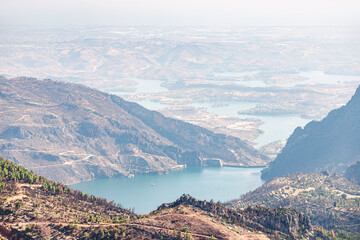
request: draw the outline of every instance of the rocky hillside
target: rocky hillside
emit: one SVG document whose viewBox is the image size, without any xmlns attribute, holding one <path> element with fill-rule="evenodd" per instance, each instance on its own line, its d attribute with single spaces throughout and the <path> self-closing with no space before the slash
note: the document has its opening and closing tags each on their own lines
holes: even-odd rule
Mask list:
<svg viewBox="0 0 360 240">
<path fill-rule="evenodd" d="M 350 181 L 360 185 L 360 162 L 359 160 L 356 164 L 352 165 L 347 169 L 345 173 L 345 177 Z"/>
<path fill-rule="evenodd" d="M 360 86 L 350 101 L 344 106 L 338 109 L 332 111 L 321 121 L 313 121 L 306 125 L 303 130 L 299 126 L 289 138 L 286 145 L 273 162 L 270 163 L 269 167 L 263 170 L 262 178 L 268 180 L 273 178 L 301 172 L 305 173 L 312 172 L 319 172 L 323 170 L 327 170 L 331 172 L 337 172 L 344 173 L 347 167 L 359 160 L 360 152 Z"/>
<path fill-rule="evenodd" d="M 220 134 L 216 134 L 208 130 L 185 122 L 164 117 L 160 113 L 148 110 L 135 103 L 128 102 L 119 97 L 95 90 L 84 86 L 49 80 L 38 80 L 31 78 L 20 78 L 12 79 L 0 78 L 0 154 L 4 157 L 51 179 L 69 184 L 101 177 L 126 176 L 130 174 L 137 174 L 169 171 L 183 164 L 201 166 L 203 160 L 209 158 L 219 158 L 226 162 L 237 165 L 254 166 L 267 164 L 268 159 L 253 148 L 237 138 Z"/>
<path fill-rule="evenodd" d="M 324 173 L 291 175 L 292 176 L 273 179 L 257 189 L 244 195 L 241 199 L 232 201 L 225 205 L 238 209 L 242 209 L 251 206 L 279 207 L 294 208 L 310 216 L 312 224 L 319 227 L 322 226 L 329 230 L 345 231 L 357 233 L 357 237 L 360 237 L 360 186 L 352 183 L 348 181 L 340 175 L 332 175 L 325 171 Z"/>
<path fill-rule="evenodd" d="M 243 210 L 236 210 L 230 209 L 218 203 L 203 201 L 194 198 L 188 195 L 184 195 L 173 203 L 161 205 L 158 210 L 160 210 L 177 207 L 184 204 L 192 206 L 202 210 L 208 212 L 210 216 L 214 216 L 218 219 L 221 219 L 229 224 L 236 226 L 240 226 L 246 229 L 250 229 L 262 232 L 268 234 L 273 237 L 278 237 L 288 239 L 295 239 L 306 236 L 308 237 L 312 235 L 310 232 L 312 228 L 309 217 L 293 209 L 277 208 L 272 209 L 264 207 L 250 207 Z"/>
<path fill-rule="evenodd" d="M 184 195 L 174 202 L 169 204 L 164 204 L 155 211 L 147 215 L 139 216 L 111 201 L 71 189 L 60 183 L 51 181 L 9 161 L 0 158 L 0 239 L 154 239 L 197 239 L 206 240 L 211 239 L 238 240 L 288 239 L 315 238 L 323 233 L 313 229 L 307 216 L 294 210 L 281 208 L 275 209 L 260 207 L 253 207 L 239 211 L 231 210 L 218 203 L 197 200 L 188 195 Z"/>
</svg>

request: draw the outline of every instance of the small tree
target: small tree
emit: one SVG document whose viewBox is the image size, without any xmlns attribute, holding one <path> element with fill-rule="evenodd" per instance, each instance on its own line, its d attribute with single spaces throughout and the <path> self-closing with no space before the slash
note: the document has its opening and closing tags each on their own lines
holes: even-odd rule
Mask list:
<svg viewBox="0 0 360 240">
<path fill-rule="evenodd" d="M 17 210 L 22 206 L 22 202 L 16 202 L 15 205 L 16 210 Z"/>
</svg>

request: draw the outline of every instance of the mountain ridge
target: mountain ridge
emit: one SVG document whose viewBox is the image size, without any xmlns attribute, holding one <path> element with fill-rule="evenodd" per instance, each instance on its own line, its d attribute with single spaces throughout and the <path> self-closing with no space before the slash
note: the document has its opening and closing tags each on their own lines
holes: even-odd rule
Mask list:
<svg viewBox="0 0 360 240">
<path fill-rule="evenodd" d="M 25 77 L 12 79 L 0 78 L 0 100 L 2 116 L 0 120 L 0 153 L 6 158 L 21 164 L 46 177 L 69 184 L 96 178 L 107 177 L 130 176 L 134 174 L 164 173 L 183 166 L 201 166 L 209 158 L 219 158 L 226 162 L 241 166 L 253 166 L 266 165 L 269 159 L 238 138 L 214 133 L 209 130 L 178 120 L 168 118 L 159 113 L 148 110 L 137 104 L 128 102 L 117 96 L 108 94 L 82 85 L 49 80 L 40 80 Z"/>
<path fill-rule="evenodd" d="M 264 169 L 261 176 L 265 180 L 269 180 L 273 178 L 301 172 L 320 172 L 325 170 L 332 172 L 344 173 L 347 167 L 359 159 L 360 155 L 360 148 L 358 144 L 360 141 L 360 87 L 358 87 L 355 93 L 349 102 L 344 106 L 338 109 L 332 110 L 325 118 L 320 121 L 313 121 L 309 123 L 303 128 L 299 127 L 295 129 L 293 133 L 289 138 L 285 146 L 273 162 L 270 163 L 268 168 Z"/>
</svg>

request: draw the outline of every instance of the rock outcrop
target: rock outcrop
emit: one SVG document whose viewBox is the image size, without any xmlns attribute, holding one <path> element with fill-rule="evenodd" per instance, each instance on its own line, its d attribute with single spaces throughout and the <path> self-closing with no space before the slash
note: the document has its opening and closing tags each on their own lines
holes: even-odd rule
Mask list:
<svg viewBox="0 0 360 240">
<path fill-rule="evenodd" d="M 346 171 L 344 176 L 350 181 L 352 182 L 360 185 L 360 161 L 359 161 L 355 164 L 350 166 Z"/>
<path fill-rule="evenodd" d="M 249 206 L 262 206 L 270 208 L 276 208 L 281 207 L 288 208 L 292 208 L 302 212 L 309 216 L 313 225 L 317 227 L 321 226 L 329 230 L 335 230 L 346 231 L 356 233 L 360 233 L 360 227 L 358 224 L 360 217 L 360 186 L 349 181 L 339 174 L 330 174 L 326 171 L 319 173 L 313 173 L 292 175 L 287 177 L 276 178 L 269 181 L 253 191 L 247 192 L 241 199 L 230 201 L 224 205 L 238 209 L 246 208 Z"/>
<path fill-rule="evenodd" d="M 312 228 L 312 226 L 309 217 L 304 214 L 293 209 L 281 208 L 274 208 L 274 209 L 263 207 L 249 207 L 244 210 L 234 210 L 226 207 L 219 203 L 204 201 L 199 200 L 186 194 L 185 194 L 175 201 L 175 202 L 167 204 L 163 204 L 157 209 L 159 210 L 176 207 L 183 204 L 190 205 L 207 212 L 212 216 L 214 216 L 225 219 L 229 222 L 243 227 L 269 234 L 274 234 L 274 232 L 279 232 L 283 237 L 293 239 L 299 239 L 300 236 L 308 236 Z"/>
</svg>

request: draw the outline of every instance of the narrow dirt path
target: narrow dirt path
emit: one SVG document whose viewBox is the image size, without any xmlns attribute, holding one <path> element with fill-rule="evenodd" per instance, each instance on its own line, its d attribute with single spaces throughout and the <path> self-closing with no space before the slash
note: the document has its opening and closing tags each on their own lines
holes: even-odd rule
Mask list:
<svg viewBox="0 0 360 240">
<path fill-rule="evenodd" d="M 134 223 L 129 223 L 127 224 L 122 224 L 125 226 L 132 226 L 141 227 L 150 228 L 158 230 L 164 230 L 172 232 L 177 229 L 159 227 L 150 225 Z M 205 235 L 192 232 L 191 231 L 191 235 L 193 236 L 200 237 L 209 238 L 212 236 L 210 235 Z M 179 231 L 178 229 L 177 231 Z"/>
<path fill-rule="evenodd" d="M 87 227 L 85 228 L 92 227 L 100 227 L 105 226 L 103 227 L 110 226 L 132 226 L 142 228 L 148 228 L 158 230 L 163 230 L 171 232 L 175 231 L 174 230 L 178 231 L 180 230 L 176 229 L 161 227 L 144 224 L 136 223 L 102 223 L 94 224 L 78 223 L 80 224 L 75 224 L 79 227 Z M 14 226 L 35 225 L 43 225 L 56 224 L 64 226 L 70 225 L 71 224 L 67 222 L 39 221 L 28 221 L 30 222 L 26 222 L 6 223 L 4 225 L 4 222 L 0 223 L 1 226 L 8 227 Z M 192 232 L 192 236 L 207 238 L 211 237 L 210 235 L 206 235 Z"/>
<path fill-rule="evenodd" d="M 6 199 L 5 204 L 18 199 L 23 199 L 21 198 L 27 197 L 27 196 L 23 194 L 18 194 L 20 195 L 17 195 L 10 197 Z"/>
</svg>

